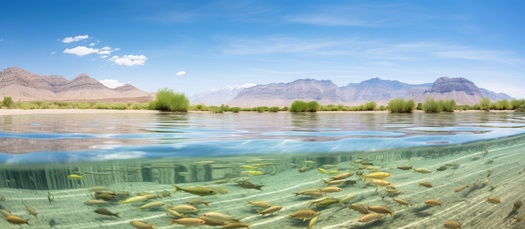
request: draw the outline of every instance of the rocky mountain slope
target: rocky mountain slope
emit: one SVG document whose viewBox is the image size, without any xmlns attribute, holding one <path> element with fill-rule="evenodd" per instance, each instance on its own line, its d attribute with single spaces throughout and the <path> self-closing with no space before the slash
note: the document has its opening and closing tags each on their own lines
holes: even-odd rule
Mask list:
<svg viewBox="0 0 525 229">
<path fill-rule="evenodd" d="M 479 88 L 472 82 L 463 78 L 455 78 L 443 77 L 438 79 L 434 83 L 418 84 L 408 84 L 397 81 L 379 79 L 375 78 L 358 83 L 351 83 L 343 87 L 339 87 L 329 80 L 300 79 L 289 83 L 283 83 L 263 85 L 259 85 L 242 90 L 237 96 L 227 103 L 229 106 L 251 107 L 256 106 L 288 106 L 295 100 L 315 100 L 323 104 L 332 104 L 359 105 L 370 101 L 374 101 L 379 104 L 387 104 L 389 100 L 394 98 L 413 99 L 417 102 L 422 102 L 428 97 L 432 97 L 435 99 L 453 99 L 459 104 L 477 104 L 483 97 L 487 97 L 492 100 L 509 99 L 513 98 L 503 93 L 496 93 L 485 89 Z"/>
<path fill-rule="evenodd" d="M 0 72 L 0 97 L 11 96 L 14 101 L 100 101 L 139 102 L 149 101 L 154 99 L 154 93 L 145 92 L 131 85 L 127 84 L 113 89 L 108 88 L 98 81 L 83 73 L 70 81 L 61 76 L 43 76 L 32 73 L 17 67 L 12 67 Z"/>
<path fill-rule="evenodd" d="M 255 84 L 242 84 L 244 85 L 228 86 L 219 89 L 215 89 L 208 91 L 199 93 L 191 96 L 189 99 L 192 104 L 196 104 L 203 103 L 207 105 L 214 105 L 218 106 L 222 104 L 226 104 L 239 94 L 239 92 L 245 88 L 247 88 L 257 85 Z"/>
</svg>

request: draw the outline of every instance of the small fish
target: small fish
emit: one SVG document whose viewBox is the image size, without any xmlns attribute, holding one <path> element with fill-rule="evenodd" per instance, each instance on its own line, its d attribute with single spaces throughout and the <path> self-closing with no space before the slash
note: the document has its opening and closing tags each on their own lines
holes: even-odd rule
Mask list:
<svg viewBox="0 0 525 229">
<path fill-rule="evenodd" d="M 400 198 L 393 198 L 394 201 L 399 204 L 404 205 L 408 207 L 409 207 L 410 203 L 407 201 Z"/>
<path fill-rule="evenodd" d="M 164 205 L 164 202 L 160 201 L 154 201 L 156 202 L 151 202 L 143 205 L 137 208 L 138 210 L 149 209 L 159 208 Z"/>
<path fill-rule="evenodd" d="M 288 215 L 289 217 L 293 219 L 294 218 L 303 219 L 304 222 L 306 219 L 310 219 L 318 215 L 319 213 L 310 209 L 302 209 L 304 210 L 299 210 L 293 213 Z"/>
<path fill-rule="evenodd" d="M 469 188 L 469 187 L 468 183 L 467 185 L 462 185 L 457 187 L 454 191 L 454 192 L 458 193 L 456 192 L 460 192 L 467 188 Z"/>
<path fill-rule="evenodd" d="M 130 223 L 132 226 L 138 229 L 154 229 L 156 228 L 154 224 L 149 224 L 145 222 L 137 220 L 131 220 Z"/>
<path fill-rule="evenodd" d="M 438 173 L 440 171 L 444 171 L 448 169 L 449 168 L 445 165 L 441 166 L 438 168 L 437 169 Z"/>
<path fill-rule="evenodd" d="M 181 218 L 185 218 L 186 216 L 181 214 L 178 212 L 174 210 L 169 208 L 170 207 L 165 207 L 164 210 L 165 210 L 167 214 L 177 217 Z"/>
<path fill-rule="evenodd" d="M 6 216 L 6 221 L 12 224 L 19 225 L 24 224 L 28 224 L 29 226 L 29 224 L 28 220 L 22 218 L 18 216 L 12 215 Z"/>
<path fill-rule="evenodd" d="M 328 193 L 339 192 L 343 189 L 336 187 L 326 187 L 321 189 L 320 188 L 321 192 Z"/>
<path fill-rule="evenodd" d="M 222 213 L 218 212 L 207 212 L 202 215 L 202 216 L 218 220 L 233 222 L 238 222 L 242 219 L 237 219 Z"/>
<path fill-rule="evenodd" d="M 339 201 L 340 204 L 344 204 L 344 203 L 353 199 L 357 197 L 359 195 L 355 194 L 349 194 L 347 195 L 340 200 Z"/>
<path fill-rule="evenodd" d="M 313 227 L 317 222 L 320 215 L 320 212 L 319 214 L 310 220 L 308 229 L 314 228 Z"/>
<path fill-rule="evenodd" d="M 76 174 L 72 174 L 68 176 L 68 179 L 73 180 L 82 180 L 85 178 L 81 175 Z"/>
<path fill-rule="evenodd" d="M 37 216 L 38 214 L 34 208 L 28 205 L 26 205 L 24 204 L 26 208 L 27 211 L 36 218 L 38 218 Z"/>
<path fill-rule="evenodd" d="M 431 173 L 431 170 L 430 170 L 426 168 L 418 168 L 414 169 L 414 172 L 423 173 Z"/>
<path fill-rule="evenodd" d="M 242 228 L 250 228 L 250 225 L 248 224 L 243 223 L 239 222 L 233 222 L 229 223 L 225 223 L 227 224 L 223 225 L 223 229 L 227 229 Z"/>
<path fill-rule="evenodd" d="M 375 213 L 369 213 L 359 218 L 357 221 L 361 223 L 365 223 L 375 221 L 381 218 L 382 216 L 381 214 Z"/>
<path fill-rule="evenodd" d="M 260 189 L 264 186 L 262 185 L 256 185 L 246 180 L 242 180 L 237 182 L 239 185 L 245 189 L 254 189 L 262 191 L 262 189 Z"/>
<path fill-rule="evenodd" d="M 111 200 L 116 197 L 116 193 L 111 192 L 107 192 L 103 191 L 105 192 L 95 192 L 95 197 L 96 199 Z"/>
<path fill-rule="evenodd" d="M 408 166 L 404 165 L 406 166 L 398 166 L 397 169 L 404 170 L 408 170 L 412 169 L 412 166 Z"/>
<path fill-rule="evenodd" d="M 49 204 L 53 203 L 51 202 L 54 201 L 54 196 L 49 192 L 48 192 L 47 197 Z"/>
<path fill-rule="evenodd" d="M 168 191 L 164 190 L 162 191 L 157 195 L 163 198 L 168 197 L 172 196 L 170 195 L 172 194 Z"/>
<path fill-rule="evenodd" d="M 206 225 L 211 226 L 222 226 L 226 224 L 226 222 L 219 220 L 206 217 L 202 216 L 200 216 L 197 218 L 204 220 Z"/>
<path fill-rule="evenodd" d="M 444 223 L 444 225 L 445 228 L 453 229 L 457 229 L 461 228 L 461 225 L 463 225 L 456 220 L 450 220 Z"/>
<path fill-rule="evenodd" d="M 207 206 L 208 207 L 210 206 L 208 205 L 212 202 L 207 202 L 201 199 L 192 199 L 188 201 L 185 203 L 195 206 L 197 206 L 202 204 Z"/>
<path fill-rule="evenodd" d="M 205 221 L 199 218 L 181 218 L 179 219 L 170 219 L 170 225 L 174 224 L 178 224 L 186 226 L 195 226 L 204 225 L 205 223 Z"/>
<path fill-rule="evenodd" d="M 176 192 L 180 190 L 194 195 L 205 196 L 216 195 L 217 193 L 218 192 L 214 189 L 210 187 L 204 186 L 198 186 L 187 188 L 182 188 L 175 185 L 172 185 L 175 187 L 175 191 L 173 192 Z"/>
<path fill-rule="evenodd" d="M 258 169 L 259 167 L 248 165 L 241 165 L 241 168 L 245 170 L 253 170 L 253 171 Z"/>
<path fill-rule="evenodd" d="M 394 213 L 391 209 L 386 206 L 378 205 L 374 206 L 368 206 L 368 208 L 367 209 L 374 212 L 384 214 L 390 214 L 393 218 L 393 213 Z"/>
<path fill-rule="evenodd" d="M 248 201 L 247 200 L 248 204 L 252 205 L 256 207 L 267 208 L 271 207 L 271 204 L 265 201 L 259 200 L 261 201 Z"/>
<path fill-rule="evenodd" d="M 197 213 L 198 211 L 198 210 L 195 206 L 189 205 L 179 205 L 175 206 L 168 206 L 168 208 L 176 211 L 180 213 Z"/>
<path fill-rule="evenodd" d="M 345 180 L 328 180 L 330 181 L 323 180 L 323 182 L 327 185 L 337 185 L 341 184 L 345 182 Z"/>
<path fill-rule="evenodd" d="M 303 173 L 309 170 L 309 168 L 305 166 L 301 167 L 298 171 L 301 173 Z"/>
<path fill-rule="evenodd" d="M 308 164 L 316 164 L 316 162 L 311 160 L 306 160 L 304 161 L 303 162 L 303 163 Z"/>
<path fill-rule="evenodd" d="M 142 202 L 149 200 L 146 197 L 142 196 L 135 196 L 133 197 L 127 198 L 126 200 L 120 201 L 120 205 L 125 204 L 130 204 Z"/>
<path fill-rule="evenodd" d="M 292 193 L 296 195 L 296 196 L 299 195 L 303 195 L 315 197 L 321 196 L 323 195 L 323 191 L 322 193 L 321 189 L 307 189 L 309 190 L 305 190 L 300 192 Z"/>
<path fill-rule="evenodd" d="M 348 206 L 349 208 L 362 214 L 369 214 L 369 212 L 367 208 L 368 207 L 362 204 L 349 204 Z"/>
<path fill-rule="evenodd" d="M 499 197 L 495 196 L 491 196 L 487 198 L 487 201 L 492 204 L 497 204 L 501 203 L 501 199 Z"/>
<path fill-rule="evenodd" d="M 271 206 L 261 211 L 259 210 L 257 210 L 258 214 L 263 215 L 267 214 L 271 214 L 278 211 L 282 209 L 282 206 L 274 205 L 276 206 Z"/>
<path fill-rule="evenodd" d="M 108 210 L 104 208 L 98 208 L 94 210 L 95 213 L 108 216 L 114 216 L 118 218 L 121 218 L 117 215 L 120 213 L 113 213 Z"/>
<path fill-rule="evenodd" d="M 420 182 L 419 185 L 422 186 L 429 188 L 433 187 L 432 183 L 430 182 L 423 181 L 425 182 Z"/>
<path fill-rule="evenodd" d="M 512 211 L 518 210 L 523 204 L 524 203 L 520 200 L 518 200 L 514 203 Z"/>
<path fill-rule="evenodd" d="M 325 174 L 329 175 L 330 173 L 324 169 L 319 167 L 320 168 L 317 168 L 318 171 L 324 174 Z"/>
<path fill-rule="evenodd" d="M 248 170 L 250 171 L 242 171 L 241 174 L 243 175 L 256 176 L 263 175 L 264 173 L 260 171 L 254 171 Z"/>
<path fill-rule="evenodd" d="M 387 181 L 379 179 L 372 179 L 371 182 L 373 184 L 376 186 L 376 191 L 381 187 L 385 187 L 389 185 L 390 185 L 392 184 Z"/>
<path fill-rule="evenodd" d="M 363 175 L 363 180 L 370 179 L 384 179 L 391 176 L 391 174 L 390 173 L 382 172 L 372 172 L 372 173 L 365 175 Z"/>
<path fill-rule="evenodd" d="M 110 203 L 104 200 L 90 199 L 92 200 L 88 200 L 84 202 L 87 205 L 106 205 Z"/>
<path fill-rule="evenodd" d="M 429 200 L 425 200 L 424 202 L 426 205 L 435 206 L 441 206 L 442 204 L 443 203 L 436 199 L 427 199 Z"/>
<path fill-rule="evenodd" d="M 9 211 L 5 209 L 0 209 L 0 215 L 1 213 L 4 217 L 4 218 L 10 215 L 11 215 L 13 214 Z"/>
<path fill-rule="evenodd" d="M 349 177 L 354 175 L 354 173 L 352 172 L 345 172 L 347 173 L 343 173 L 335 176 L 329 177 L 333 180 L 338 180 L 345 179 Z"/>
</svg>

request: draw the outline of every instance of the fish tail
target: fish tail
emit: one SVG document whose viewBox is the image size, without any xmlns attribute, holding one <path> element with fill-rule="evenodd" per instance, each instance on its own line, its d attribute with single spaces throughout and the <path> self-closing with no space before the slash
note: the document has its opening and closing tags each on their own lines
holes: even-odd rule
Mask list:
<svg viewBox="0 0 525 229">
<path fill-rule="evenodd" d="M 174 193 L 180 190 L 181 190 L 181 188 L 175 185 L 173 185 L 175 188 Z"/>
</svg>

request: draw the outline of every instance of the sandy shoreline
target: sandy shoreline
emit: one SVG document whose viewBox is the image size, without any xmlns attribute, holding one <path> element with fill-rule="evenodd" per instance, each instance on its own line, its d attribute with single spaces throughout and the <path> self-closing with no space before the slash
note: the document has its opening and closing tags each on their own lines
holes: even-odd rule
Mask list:
<svg viewBox="0 0 525 229">
<path fill-rule="evenodd" d="M 46 114 L 97 114 L 114 113 L 131 114 L 158 113 L 161 111 L 153 110 L 117 110 L 95 109 L 24 109 L 0 109 L 0 116 L 5 115 L 23 115 Z M 390 112 L 386 110 L 384 111 L 319 111 L 315 113 L 347 113 L 370 114 L 385 114 Z M 485 111 L 477 110 L 469 110 L 463 111 L 457 110 L 453 113 L 478 113 L 480 112 L 485 113 Z M 514 110 L 492 110 L 487 113 L 497 113 L 514 112 Z M 187 113 L 210 113 L 212 112 L 206 111 L 190 111 Z M 412 113 L 423 113 L 425 112 L 420 110 L 416 110 Z M 280 113 L 285 112 L 289 112 L 287 111 L 280 111 Z"/>
</svg>

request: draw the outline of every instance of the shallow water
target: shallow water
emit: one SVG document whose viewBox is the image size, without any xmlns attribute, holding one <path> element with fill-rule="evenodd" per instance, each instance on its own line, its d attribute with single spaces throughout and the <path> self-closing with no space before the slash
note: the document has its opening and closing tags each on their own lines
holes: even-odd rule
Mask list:
<svg viewBox="0 0 525 229">
<path fill-rule="evenodd" d="M 307 228 L 311 220 L 289 219 L 288 215 L 298 210 L 310 208 L 320 213 L 315 228 L 442 228 L 446 221 L 455 219 L 463 223 L 462 228 L 521 228 L 525 224 L 514 219 L 523 209 L 512 211 L 514 202 L 524 199 L 524 171 L 525 117 L 518 113 L 456 113 L 447 114 L 326 113 L 318 114 L 263 113 L 217 114 L 200 113 L 180 114 L 129 114 L 27 115 L 0 116 L 0 170 L 0 193 L 7 200 L 0 202 L 1 207 L 28 220 L 32 228 L 132 228 L 128 221 L 135 219 L 153 223 L 159 228 L 169 228 L 168 217 L 162 208 L 139 211 L 135 209 L 145 203 L 118 205 L 120 196 L 113 198 L 105 208 L 113 212 L 119 212 L 119 218 L 93 213 L 96 207 L 84 205 L 85 201 L 93 198 L 89 188 L 101 186 L 110 191 L 125 191 L 134 194 L 143 191 L 158 193 L 164 190 L 171 191 L 171 197 L 161 199 L 166 205 L 179 205 L 197 197 L 212 202 L 209 207 L 199 206 L 199 215 L 208 212 L 221 212 L 240 219 L 254 228 Z M 329 181 L 331 176 L 348 172 L 355 173 L 338 186 L 342 191 L 322 195 L 339 199 L 351 194 L 358 195 L 347 202 L 328 206 L 316 206 L 310 202 L 321 197 L 295 196 L 294 192 L 327 187 L 322 180 Z M 386 206 L 394 211 L 393 216 L 385 215 L 373 222 L 361 223 L 356 221 L 363 215 L 346 207 L 349 203 Z M 385 180 L 398 187 L 393 191 L 363 181 L 356 173 L 369 174 L 375 170 L 392 174 Z M 228 193 L 200 197 L 181 191 L 173 193 L 173 183 L 183 188 L 205 186 Z M 284 208 L 274 214 L 262 216 L 247 201 L 264 200 Z M 243 188 L 238 184 L 243 180 L 262 186 L 261 190 Z M 398 166 L 430 169 L 432 173 L 418 173 L 411 170 L 399 170 Z M 429 206 L 422 202 L 432 197 L 443 202 L 442 206 Z M 486 198 L 495 195 L 503 200 L 498 204 L 487 203 Z M 24 204 L 34 207 L 38 212 L 38 219 L 29 214 Z M 391 197 L 401 198 L 411 203 L 409 207 L 395 203 Z M 4 221 L 0 221 L 0 228 L 20 228 Z M 468 188 L 460 192 L 453 192 L 457 187 L 469 184 Z M 432 182 L 432 188 L 420 186 L 421 181 Z M 68 179 L 72 173 L 81 176 L 80 180 Z M 436 170 L 447 163 L 456 163 L 460 166 L 449 166 Z M 324 168 L 329 174 L 325 174 L 317 168 Z M 300 173 L 301 167 L 309 170 Z"/>
</svg>

